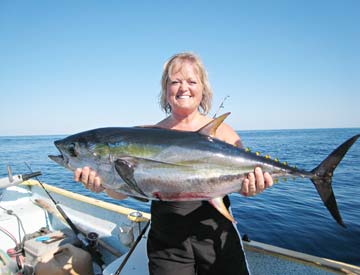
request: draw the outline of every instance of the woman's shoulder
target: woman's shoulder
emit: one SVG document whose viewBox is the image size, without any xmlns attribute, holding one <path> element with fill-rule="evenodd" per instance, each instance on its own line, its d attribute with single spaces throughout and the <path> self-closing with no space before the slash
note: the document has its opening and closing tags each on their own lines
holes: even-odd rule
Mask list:
<svg viewBox="0 0 360 275">
<path fill-rule="evenodd" d="M 153 125 L 160 128 L 168 129 L 171 128 L 170 118 L 169 116 L 160 121 Z"/>
<path fill-rule="evenodd" d="M 231 126 L 226 123 L 223 122 L 218 128 L 216 132 L 216 138 L 233 145 L 236 146 L 241 146 L 241 141 L 239 136 L 236 132 Z"/>
</svg>

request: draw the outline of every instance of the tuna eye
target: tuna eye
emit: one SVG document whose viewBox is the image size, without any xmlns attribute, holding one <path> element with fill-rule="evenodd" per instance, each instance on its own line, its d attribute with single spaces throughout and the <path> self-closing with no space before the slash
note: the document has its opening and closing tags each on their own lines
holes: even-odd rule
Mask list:
<svg viewBox="0 0 360 275">
<path fill-rule="evenodd" d="M 69 147 L 69 154 L 73 157 L 77 157 L 78 155 L 78 153 L 76 151 L 76 145 L 73 143 L 71 143 Z"/>
</svg>

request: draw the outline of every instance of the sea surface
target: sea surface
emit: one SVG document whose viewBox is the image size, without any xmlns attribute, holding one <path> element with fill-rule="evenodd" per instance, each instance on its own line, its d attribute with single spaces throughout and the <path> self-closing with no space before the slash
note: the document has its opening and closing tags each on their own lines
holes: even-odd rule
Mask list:
<svg viewBox="0 0 360 275">
<path fill-rule="evenodd" d="M 233 214 L 237 221 L 237 227 L 242 234 L 247 234 L 250 239 L 322 257 L 333 259 L 360 266 L 360 140 L 354 144 L 336 170 L 333 179 L 333 187 L 340 211 L 347 228 L 340 227 L 332 218 L 322 202 L 310 180 L 302 178 L 282 180 L 271 188 L 256 196 L 248 198 L 238 194 L 231 194 Z M 272 130 L 260 131 L 238 131 L 245 146 L 262 153 L 289 163 L 305 170 L 313 170 L 330 152 L 347 139 L 360 132 L 360 128 L 341 129 Z M 47 156 L 58 152 L 52 142 L 65 136 L 2 136 L 0 140 L 0 177 L 7 177 L 6 166 L 11 165 L 14 174 L 29 173 L 28 165 L 35 171 L 40 170 L 43 174 L 39 179 L 45 183 L 110 202 L 145 211 L 149 211 L 149 203 L 143 203 L 130 199 L 122 201 L 117 201 L 108 197 L 104 194 L 95 194 L 83 188 L 81 184 L 74 182 L 72 173 L 51 161 Z"/>
</svg>

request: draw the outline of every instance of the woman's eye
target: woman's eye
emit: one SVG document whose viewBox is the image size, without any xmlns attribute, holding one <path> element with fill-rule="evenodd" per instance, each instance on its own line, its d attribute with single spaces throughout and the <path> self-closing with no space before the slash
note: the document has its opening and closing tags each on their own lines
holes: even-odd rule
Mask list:
<svg viewBox="0 0 360 275">
<path fill-rule="evenodd" d="M 180 82 L 176 80 L 170 82 L 172 83 L 170 84 L 175 85 L 179 83 Z"/>
</svg>

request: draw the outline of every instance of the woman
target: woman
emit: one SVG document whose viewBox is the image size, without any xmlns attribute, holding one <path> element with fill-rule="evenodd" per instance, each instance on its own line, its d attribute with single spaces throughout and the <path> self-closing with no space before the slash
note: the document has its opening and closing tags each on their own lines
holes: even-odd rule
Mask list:
<svg viewBox="0 0 360 275">
<path fill-rule="evenodd" d="M 148 240 L 148 246 L 149 268 L 150 274 L 158 275 L 181 274 L 187 275 L 196 274 L 249 274 L 240 238 L 235 226 L 206 201 L 171 202 L 161 201 L 153 201 L 151 205 L 151 216 L 152 222 Z M 188 131 L 196 131 L 213 119 L 205 115 L 210 111 L 212 95 L 205 68 L 198 57 L 191 53 L 181 53 L 175 55 L 165 64 L 161 81 L 162 87 L 160 101 L 162 109 L 169 115 L 163 120 L 155 126 L 170 129 Z M 263 174 L 261 168 L 256 168 L 242 183 L 241 193 L 248 197 L 254 195 L 273 185 L 272 177 L 267 173 Z M 88 166 L 75 171 L 75 180 L 83 182 L 89 189 L 95 192 L 102 192 L 101 179 Z M 216 138 L 238 147 L 242 146 L 240 138 L 228 124 L 222 123 L 216 131 Z M 105 190 L 111 197 L 122 199 L 127 196 L 109 190 Z M 231 206 L 227 195 L 224 199 L 226 206 Z"/>
</svg>

